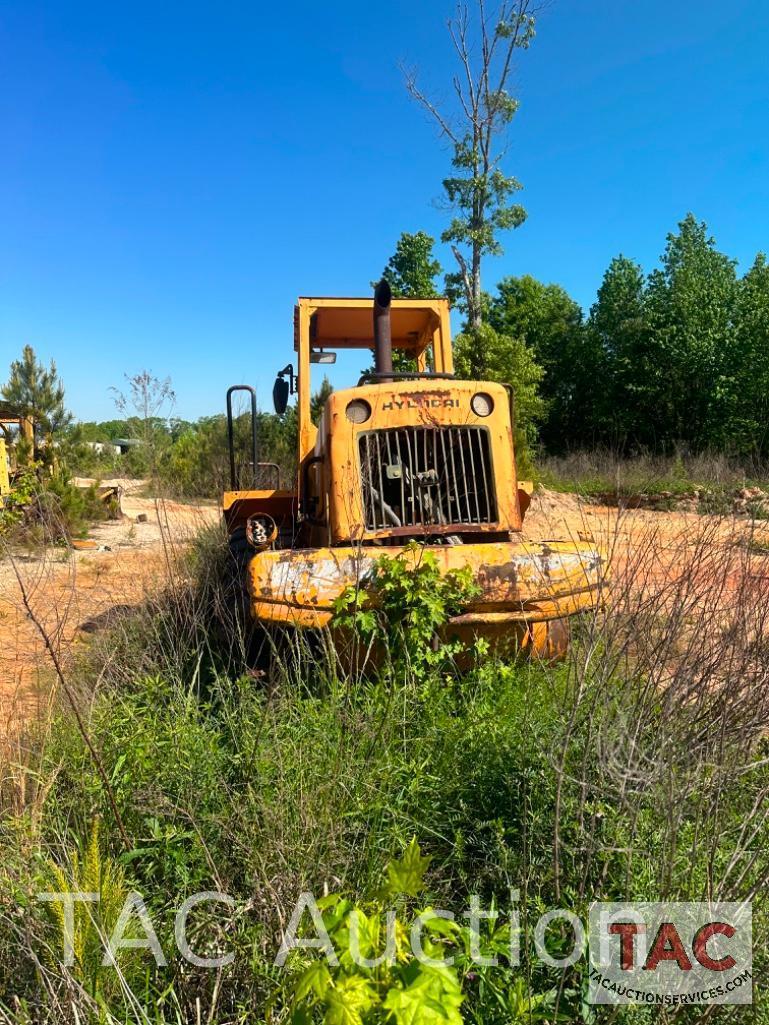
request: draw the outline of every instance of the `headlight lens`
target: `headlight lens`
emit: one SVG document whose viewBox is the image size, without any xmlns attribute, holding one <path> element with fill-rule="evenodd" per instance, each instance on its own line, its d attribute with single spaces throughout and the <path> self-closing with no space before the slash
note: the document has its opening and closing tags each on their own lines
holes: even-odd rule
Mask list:
<svg viewBox="0 0 769 1025">
<path fill-rule="evenodd" d="M 471 400 L 471 409 L 478 417 L 487 417 L 492 413 L 494 406 L 493 398 L 488 393 L 476 393 Z"/>
<path fill-rule="evenodd" d="M 368 402 L 362 399 L 356 399 L 347 404 L 346 411 L 346 415 L 349 421 L 355 424 L 363 424 L 370 418 L 372 410 Z"/>
</svg>

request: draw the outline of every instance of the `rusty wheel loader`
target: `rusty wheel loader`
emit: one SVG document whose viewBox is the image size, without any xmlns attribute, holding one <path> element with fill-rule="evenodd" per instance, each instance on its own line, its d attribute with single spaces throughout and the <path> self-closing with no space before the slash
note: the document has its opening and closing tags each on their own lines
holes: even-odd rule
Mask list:
<svg viewBox="0 0 769 1025">
<path fill-rule="evenodd" d="M 231 488 L 223 496 L 223 516 L 234 547 L 240 547 L 251 616 L 265 627 L 318 631 L 331 623 L 334 601 L 349 584 L 365 588 L 379 558 L 399 556 L 413 540 L 433 551 L 443 572 L 470 566 L 481 594 L 448 625 L 451 633 L 469 639 L 477 635 L 533 655 L 551 658 L 563 652 L 568 640 L 568 618 L 598 604 L 603 560 L 594 547 L 562 541 L 535 543 L 522 539 L 522 525 L 530 494 L 518 483 L 514 445 L 514 408 L 511 388 L 496 383 L 461 380 L 454 376 L 448 302 L 444 299 L 392 299 L 387 281 L 381 281 L 373 298 L 300 298 L 294 312 L 294 344 L 299 372 L 289 365 L 279 372 L 274 389 L 276 412 L 284 413 L 291 393 L 298 391 L 298 474 L 294 489 L 280 489 L 277 466 L 257 463 L 256 400 L 253 388 L 240 384 L 228 389 L 227 402 Z M 311 365 L 332 362 L 338 349 L 374 350 L 374 371 L 363 375 L 355 387 L 331 393 L 316 425 L 311 418 Z M 243 389 L 251 396 L 252 458 L 244 475 L 236 467 L 232 397 Z M 414 372 L 393 371 L 394 348 L 411 357 Z M 265 469 L 277 475 L 272 489 L 256 489 L 255 480 Z M 419 558 L 419 550 L 409 549 L 405 558 Z"/>
<path fill-rule="evenodd" d="M 17 464 L 17 447 L 14 437 L 14 428 L 25 445 L 28 458 L 31 459 L 31 455 L 34 444 L 34 431 L 32 419 L 7 406 L 0 404 L 0 510 L 4 505 L 4 498 L 12 494 L 14 476 L 19 468 Z"/>
</svg>

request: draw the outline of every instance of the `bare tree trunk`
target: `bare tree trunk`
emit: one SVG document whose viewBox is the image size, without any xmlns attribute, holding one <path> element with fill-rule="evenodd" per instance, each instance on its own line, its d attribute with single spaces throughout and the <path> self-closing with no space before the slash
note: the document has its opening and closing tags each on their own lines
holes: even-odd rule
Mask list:
<svg viewBox="0 0 769 1025">
<path fill-rule="evenodd" d="M 468 325 L 471 332 L 476 331 L 481 327 L 482 321 L 481 278 L 481 253 L 479 245 L 474 243 L 472 253 L 471 286 L 472 290 L 468 304 L 469 313 L 468 318 Z"/>
<path fill-rule="evenodd" d="M 516 179 L 503 175 L 500 165 L 505 154 L 504 137 L 518 104 L 508 92 L 517 48 L 527 48 L 534 36 L 535 13 L 541 8 L 537 0 L 497 0 L 488 7 L 488 0 L 458 0 L 456 15 L 448 21 L 448 30 L 458 63 L 452 81 L 456 101 L 442 110 L 419 88 L 415 71 L 404 69 L 406 87 L 411 97 L 427 111 L 454 148 L 453 166 L 456 174 L 444 180 L 444 188 L 457 215 L 443 234 L 442 241 L 450 243 L 459 268 L 458 283 L 466 304 L 469 331 L 478 331 L 482 324 L 481 260 L 485 254 L 499 255 L 498 232 L 517 226 L 526 218 L 523 208 L 510 202 L 512 196 L 521 186 Z"/>
</svg>

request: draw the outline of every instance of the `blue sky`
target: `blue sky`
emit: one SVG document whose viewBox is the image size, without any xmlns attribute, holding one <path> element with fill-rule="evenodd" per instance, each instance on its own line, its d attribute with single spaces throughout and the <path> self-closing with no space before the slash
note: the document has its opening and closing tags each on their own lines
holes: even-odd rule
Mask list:
<svg viewBox="0 0 769 1025">
<path fill-rule="evenodd" d="M 59 365 L 71 407 L 81 420 L 115 416 L 109 388 L 143 367 L 174 380 L 178 415 L 190 418 L 219 411 L 229 382 L 253 382 L 267 405 L 275 371 L 290 359 L 292 305 L 297 294 L 367 294 L 402 231 L 426 230 L 438 237 L 447 216 L 436 204 L 449 157 L 424 115 L 406 97 L 397 65 L 401 59 L 420 66 L 424 85 L 448 94 L 448 47 L 444 24 L 453 0 L 270 4 L 220 1 L 117 4 L 4 0 L 0 14 L 0 375 L 26 342 Z M 735 0 L 727 7 L 712 0 L 554 0 L 540 22 L 536 43 L 521 59 L 516 82 L 522 105 L 511 134 L 507 170 L 521 178 L 529 220 L 505 239 L 505 255 L 486 264 L 486 287 L 508 274 L 528 273 L 561 284 L 587 308 L 611 257 L 622 251 L 651 269 L 663 248 L 665 235 L 688 210 L 707 221 L 721 248 L 747 266 L 757 250 L 769 248 L 769 72 L 769 4 L 764 0 Z M 358 367 L 339 364 L 331 379 L 343 386 Z"/>
</svg>

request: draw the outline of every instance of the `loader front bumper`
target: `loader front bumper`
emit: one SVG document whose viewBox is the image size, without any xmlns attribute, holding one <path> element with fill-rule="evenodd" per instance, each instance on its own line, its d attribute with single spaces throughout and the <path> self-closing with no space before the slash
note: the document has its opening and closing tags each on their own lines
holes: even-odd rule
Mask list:
<svg viewBox="0 0 769 1025">
<path fill-rule="evenodd" d="M 596 547 L 568 542 L 528 542 L 518 541 L 457 545 L 438 545 L 407 552 L 404 557 L 416 563 L 425 549 L 436 557 L 442 573 L 470 566 L 482 593 L 462 613 L 451 621 L 457 632 L 494 636 L 562 619 L 599 605 L 603 581 L 604 559 Z M 402 556 L 405 550 L 400 547 L 351 547 L 268 551 L 255 554 L 249 562 L 247 572 L 252 616 L 262 623 L 317 630 L 330 624 L 335 600 L 349 584 L 364 587 L 374 574 L 377 559 Z"/>
</svg>

